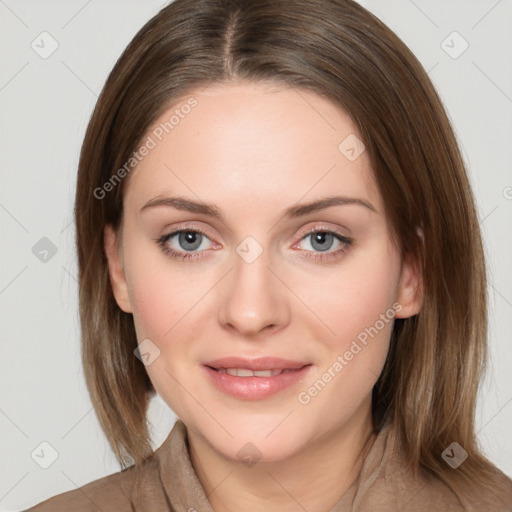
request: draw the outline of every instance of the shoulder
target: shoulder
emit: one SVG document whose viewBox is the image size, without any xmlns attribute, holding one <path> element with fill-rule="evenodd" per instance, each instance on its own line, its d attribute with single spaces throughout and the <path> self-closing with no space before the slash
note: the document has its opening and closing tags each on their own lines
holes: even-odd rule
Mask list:
<svg viewBox="0 0 512 512">
<path fill-rule="evenodd" d="M 423 473 L 419 491 L 412 499 L 416 502 L 428 503 L 432 510 L 448 510 L 468 512 L 512 512 L 512 480 L 496 469 L 497 473 L 492 483 L 493 489 L 486 486 L 481 482 L 475 481 L 471 487 L 466 486 L 464 490 L 455 489 L 435 476 Z M 439 508 L 449 505 L 450 508 Z"/>
<path fill-rule="evenodd" d="M 372 485 L 363 502 L 371 510 L 399 510 L 405 512 L 429 512 L 433 511 L 454 512 L 512 512 L 512 481 L 504 474 L 502 478 L 496 477 L 496 487 L 501 486 L 501 491 L 491 490 L 476 482 L 470 497 L 467 492 L 454 489 L 434 475 L 422 470 L 420 475 L 415 477 L 403 466 L 389 464 L 382 472 Z"/>
<path fill-rule="evenodd" d="M 404 512 L 429 512 L 433 510 L 447 512 L 512 512 L 512 480 L 497 468 L 493 468 L 494 474 L 487 487 L 480 479 L 476 478 L 470 483 L 463 484 L 462 480 L 442 479 L 425 468 L 421 468 L 416 474 L 411 469 L 396 430 L 388 425 L 377 447 L 379 452 L 371 467 L 372 471 L 367 474 L 362 491 L 355 497 L 355 502 L 363 510 L 400 510 Z"/>
<path fill-rule="evenodd" d="M 120 512 L 129 512 L 133 511 L 132 500 L 132 492 L 136 479 L 140 477 L 140 473 L 132 466 L 124 470 L 93 481 L 73 490 L 62 493 L 49 498 L 22 512 L 25 512 Z M 146 474 L 151 468 L 150 464 L 142 470 Z"/>
<path fill-rule="evenodd" d="M 476 479 L 471 485 L 459 486 L 455 488 L 427 470 L 421 469 L 419 475 L 414 476 L 410 470 L 400 450 L 395 450 L 389 458 L 386 466 L 381 476 L 381 488 L 394 489 L 396 500 L 400 510 L 407 512 L 413 512 L 439 510 L 454 512 L 512 512 L 512 480 L 496 467 L 492 483 L 492 489 Z"/>
<path fill-rule="evenodd" d="M 168 482 L 176 477 L 180 478 L 183 464 L 187 464 L 186 427 L 179 419 L 166 439 L 162 444 L 145 462 L 93 481 L 76 489 L 49 498 L 22 512 L 132 512 L 136 510 L 151 510 L 168 511 L 170 506 L 168 493 L 169 489 L 164 486 L 163 477 Z M 182 487 L 178 484 L 179 492 L 183 492 L 183 487 L 189 484 L 188 480 L 181 479 Z"/>
</svg>

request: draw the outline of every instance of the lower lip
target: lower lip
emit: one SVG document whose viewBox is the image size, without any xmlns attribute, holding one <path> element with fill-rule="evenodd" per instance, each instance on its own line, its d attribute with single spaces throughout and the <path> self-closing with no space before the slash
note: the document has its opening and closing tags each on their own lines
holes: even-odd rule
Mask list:
<svg viewBox="0 0 512 512">
<path fill-rule="evenodd" d="M 204 366 L 209 377 L 214 385 L 219 389 L 225 393 L 236 398 L 247 400 L 260 400 L 276 394 L 303 379 L 312 366 L 306 365 L 299 369 L 269 377 L 243 377 L 233 376 L 226 373 L 221 373 L 208 366 Z"/>
</svg>

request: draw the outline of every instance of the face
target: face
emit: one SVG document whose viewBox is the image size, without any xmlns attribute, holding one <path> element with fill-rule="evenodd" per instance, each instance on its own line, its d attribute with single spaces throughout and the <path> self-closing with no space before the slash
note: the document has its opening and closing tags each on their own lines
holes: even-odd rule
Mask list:
<svg viewBox="0 0 512 512">
<path fill-rule="evenodd" d="M 122 234 L 105 229 L 105 243 L 113 290 L 120 308 L 133 314 L 138 343 L 148 355 L 146 369 L 157 392 L 188 428 L 224 457 L 236 460 L 240 449 L 250 440 L 264 461 L 278 461 L 294 455 L 313 442 L 356 422 L 370 422 L 371 391 L 385 363 L 394 318 L 415 315 L 420 309 L 419 278 L 413 261 L 401 257 L 391 241 L 380 195 L 354 122 L 343 109 L 312 93 L 269 84 L 238 83 L 195 90 L 164 113 L 142 138 L 150 149 L 129 177 L 125 194 Z M 301 206 L 336 196 L 344 199 L 310 208 Z"/>
</svg>

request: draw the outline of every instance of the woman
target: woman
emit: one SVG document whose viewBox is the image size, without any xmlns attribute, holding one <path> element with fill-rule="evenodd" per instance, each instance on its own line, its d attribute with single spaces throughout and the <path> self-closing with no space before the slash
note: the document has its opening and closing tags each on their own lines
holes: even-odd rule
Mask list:
<svg viewBox="0 0 512 512">
<path fill-rule="evenodd" d="M 476 394 L 486 359 L 486 279 L 481 237 L 472 193 L 450 123 L 427 74 L 405 45 L 375 17 L 353 1 L 278 0 L 254 2 L 238 0 L 176 0 L 151 19 L 133 39 L 110 74 L 88 127 L 80 159 L 75 207 L 84 370 L 90 395 L 105 434 L 124 470 L 38 504 L 29 511 L 62 510 L 317 511 L 382 510 L 511 510 L 512 482 L 479 452 L 474 425 Z M 156 392 L 180 418 L 162 446 L 153 454 L 146 419 L 147 403 Z"/>
</svg>

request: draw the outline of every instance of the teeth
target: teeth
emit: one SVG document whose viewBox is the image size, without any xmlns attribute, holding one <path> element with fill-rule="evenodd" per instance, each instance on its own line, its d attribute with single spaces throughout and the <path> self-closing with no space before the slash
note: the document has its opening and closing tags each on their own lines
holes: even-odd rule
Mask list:
<svg viewBox="0 0 512 512">
<path fill-rule="evenodd" d="M 273 375 L 276 375 L 282 372 L 276 370 L 277 373 L 272 374 L 272 370 L 262 370 L 260 371 L 255 371 L 253 372 L 254 376 L 261 377 L 269 377 Z"/>
<path fill-rule="evenodd" d="M 217 370 L 221 373 L 226 373 L 233 376 L 244 377 L 250 377 L 254 376 L 259 377 L 269 377 L 288 372 L 293 371 L 288 369 L 282 370 L 277 369 L 271 370 L 272 369 L 266 370 L 253 371 L 249 369 L 239 368 L 220 368 Z"/>
<path fill-rule="evenodd" d="M 245 369 L 234 369 L 235 372 L 238 376 L 243 377 L 254 376 L 253 371 Z M 230 373 L 230 370 L 232 369 L 228 369 L 227 372 L 228 374 L 233 375 L 233 373 Z"/>
</svg>

